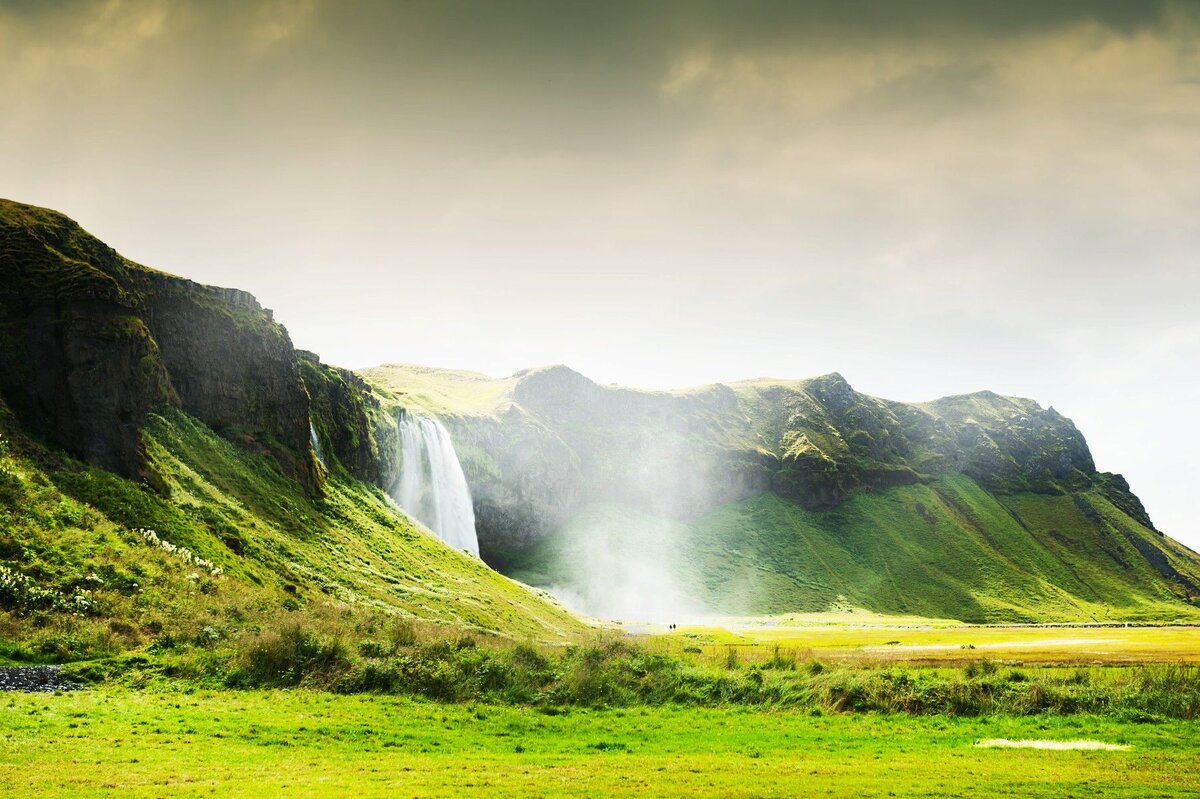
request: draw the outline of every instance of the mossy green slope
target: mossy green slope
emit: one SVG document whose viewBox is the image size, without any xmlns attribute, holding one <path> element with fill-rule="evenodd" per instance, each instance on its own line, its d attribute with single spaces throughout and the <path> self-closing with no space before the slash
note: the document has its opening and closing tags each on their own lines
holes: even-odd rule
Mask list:
<svg viewBox="0 0 1200 799">
<path fill-rule="evenodd" d="M 574 591 L 595 572 L 589 563 L 589 537 L 599 536 L 634 559 L 650 557 L 666 564 L 663 583 L 682 593 L 691 612 L 743 615 L 783 614 L 855 607 L 890 615 L 956 619 L 974 623 L 1200 621 L 1200 610 L 1183 584 L 1200 584 L 1195 554 L 1124 515 L 1097 490 L 1066 498 L 1027 494 L 998 498 L 960 474 L 929 483 L 858 494 L 832 511 L 814 513 L 771 493 L 725 505 L 692 522 L 665 519 L 618 505 L 590 505 L 555 535 L 512 558 L 514 575 L 529 583 Z M 621 564 L 612 564 L 609 580 L 621 584 Z M 1144 552 L 1159 552 L 1161 571 Z M 665 543 L 647 548 L 646 539 Z"/>
<path fill-rule="evenodd" d="M 681 554 L 703 601 L 728 612 L 751 614 L 816 611 L 847 604 L 880 612 L 955 618 L 970 622 L 1102 621 L 1200 619 L 1200 611 L 1177 579 L 1158 571 L 1139 551 L 1153 549 L 1190 584 L 1200 582 L 1195 554 L 1122 514 L 1097 491 L 1059 497 L 1025 494 L 997 498 L 960 474 L 928 484 L 898 487 L 879 493 L 860 493 L 830 512 L 813 513 L 770 493 L 722 507 L 693 524 Z"/>
<path fill-rule="evenodd" d="M 377 488 L 351 478 L 339 466 L 328 476 L 322 497 L 312 498 L 267 456 L 243 451 L 178 410 L 166 409 L 149 417 L 142 434 L 146 453 L 163 482 L 158 491 L 78 462 L 24 437 L 8 414 L 3 414 L 4 443 L 0 464 L 0 624 L 9 657 L 59 660 L 110 654 L 158 642 L 202 643 L 288 623 L 288 617 L 392 615 L 522 639 L 560 641 L 583 629 L 574 617 L 539 595 L 414 527 Z"/>
</svg>

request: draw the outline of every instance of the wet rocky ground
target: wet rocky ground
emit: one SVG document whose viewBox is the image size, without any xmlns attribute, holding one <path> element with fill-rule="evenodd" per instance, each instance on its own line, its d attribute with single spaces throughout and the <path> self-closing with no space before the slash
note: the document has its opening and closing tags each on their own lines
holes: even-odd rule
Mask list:
<svg viewBox="0 0 1200 799">
<path fill-rule="evenodd" d="M 0 667 L 0 691 L 38 691 L 51 692 L 61 690 L 72 690 L 80 687 L 63 679 L 58 666 L 25 666 L 21 667 Z"/>
</svg>

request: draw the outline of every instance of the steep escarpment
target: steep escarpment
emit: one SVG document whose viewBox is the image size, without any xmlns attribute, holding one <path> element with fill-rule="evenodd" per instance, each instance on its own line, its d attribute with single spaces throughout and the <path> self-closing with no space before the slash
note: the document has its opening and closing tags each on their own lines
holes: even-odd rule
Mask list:
<svg viewBox="0 0 1200 799">
<path fill-rule="evenodd" d="M 28 428 L 99 466 L 141 479 L 149 475 L 139 434 L 141 419 L 154 405 L 178 401 L 171 389 L 157 346 L 139 313 L 139 298 L 129 290 L 131 269 L 113 252 L 59 214 L 4 201 L 0 209 L 0 394 Z"/>
<path fill-rule="evenodd" d="M 365 382 L 351 371 L 322 363 L 315 353 L 298 351 L 301 377 L 309 397 L 312 424 L 319 441 L 324 443 L 324 451 L 330 453 L 354 478 L 381 485 L 384 463 L 391 461 L 381 453 L 378 441 L 382 414 L 379 400 Z"/>
<path fill-rule="evenodd" d="M 0 394 L 28 429 L 83 459 L 126 476 L 153 481 L 139 432 L 147 412 L 162 405 L 179 407 L 241 447 L 271 455 L 284 472 L 312 491 L 319 484 L 309 448 L 309 400 L 288 334 L 252 296 L 239 290 L 206 286 L 133 264 L 57 212 L 0 200 L 0 267 L 4 277 L 0 296 Z"/>
<path fill-rule="evenodd" d="M 285 328 L 251 295 L 243 291 L 206 286 L 143 269 L 135 281 L 149 332 L 159 346 L 160 356 L 183 411 L 202 421 L 217 433 L 247 449 L 261 451 L 272 456 L 287 474 L 311 489 L 318 485 L 309 446 L 309 399 L 299 373 L 297 357 Z"/>
<path fill-rule="evenodd" d="M 629 596 L 680 595 L 671 607 L 745 613 L 821 610 L 847 603 L 878 610 L 984 621 L 1161 617 L 1195 613 L 1200 558 L 1154 529 L 1146 512 L 1122 476 L 1097 472 L 1085 440 L 1068 418 L 1033 401 L 982 392 L 911 405 L 860 394 L 838 373 L 796 381 L 758 380 L 663 393 L 599 385 L 564 366 L 530 370 L 494 382 L 477 375 L 394 365 L 363 372 L 395 404 L 439 415 L 453 432 L 475 499 L 481 553 L 494 566 L 574 599 L 583 610 L 618 613 L 609 589 L 625 580 Z"/>
</svg>

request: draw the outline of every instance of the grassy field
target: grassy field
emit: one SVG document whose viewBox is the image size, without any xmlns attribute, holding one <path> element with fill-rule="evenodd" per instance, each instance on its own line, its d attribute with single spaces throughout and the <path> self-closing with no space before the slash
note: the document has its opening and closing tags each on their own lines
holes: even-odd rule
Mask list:
<svg viewBox="0 0 1200 799">
<path fill-rule="evenodd" d="M 488 415 L 495 414 L 517 381 L 515 377 L 495 378 L 475 372 L 432 368 L 408 364 L 385 364 L 377 367 L 361 370 L 360 374 L 378 388 L 392 392 L 405 407 L 436 414 L 449 413 Z"/>
<path fill-rule="evenodd" d="M 686 626 L 651 638 L 669 650 L 698 650 L 711 657 L 725 657 L 732 647 L 745 662 L 765 661 L 781 653 L 802 660 L 820 659 L 864 663 L 960 663 L 990 659 L 995 661 L 1063 665 L 1107 665 L 1157 663 L 1200 663 L 1200 626 L 975 626 L 937 620 L 892 620 L 863 613 L 858 620 L 848 614 L 829 614 L 823 624 L 816 613 L 804 624 L 762 620 L 733 620 L 721 627 Z"/>
<path fill-rule="evenodd" d="M 388 697 L 339 696 L 301 691 L 164 693 L 103 689 L 57 695 L 9 694 L 0 699 L 0 795 L 7 797 L 303 796 L 688 796 L 898 796 L 1185 797 L 1200 792 L 1200 742 L 1195 722 L 1129 723 L 1094 717 L 955 718 L 866 715 L 814 715 L 789 711 L 663 707 L 545 713 L 530 709 L 484 705 L 446 705 Z M 1084 739 L 1129 746 L 1127 751 L 1056 751 L 977 748 L 977 741 L 996 738 L 1066 741 Z"/>
</svg>

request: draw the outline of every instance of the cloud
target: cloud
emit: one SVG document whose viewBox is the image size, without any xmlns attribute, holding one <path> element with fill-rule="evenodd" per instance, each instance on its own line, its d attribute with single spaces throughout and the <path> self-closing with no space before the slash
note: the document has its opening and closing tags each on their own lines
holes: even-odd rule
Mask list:
<svg viewBox="0 0 1200 799">
<path fill-rule="evenodd" d="M 315 0 L 273 0 L 259 4 L 254 10 L 246 34 L 251 52 L 259 54 L 297 35 L 306 29 L 314 16 L 317 4 Z"/>
<path fill-rule="evenodd" d="M 1090 277 L 1088 284 L 1074 287 L 1106 307 L 1138 298 L 1127 284 L 1176 290 L 1190 254 L 1200 242 L 1194 208 L 1200 199 L 1200 151 L 1193 145 L 1200 126 L 1200 84 L 1190 79 L 1200 68 L 1195 10 L 1174 5 L 1153 25 L 1115 27 L 1087 18 L 1010 35 L 949 37 L 922 43 L 886 35 L 830 45 L 705 46 L 678 54 L 659 87 L 667 101 L 702 113 L 705 122 L 693 126 L 682 149 L 693 185 L 707 184 L 722 195 L 721 212 L 739 201 L 762 209 L 755 234 L 809 244 L 817 252 L 842 252 L 839 269 L 860 272 L 898 292 L 973 287 L 1009 293 L 1016 278 L 1066 283 Z"/>
</svg>

